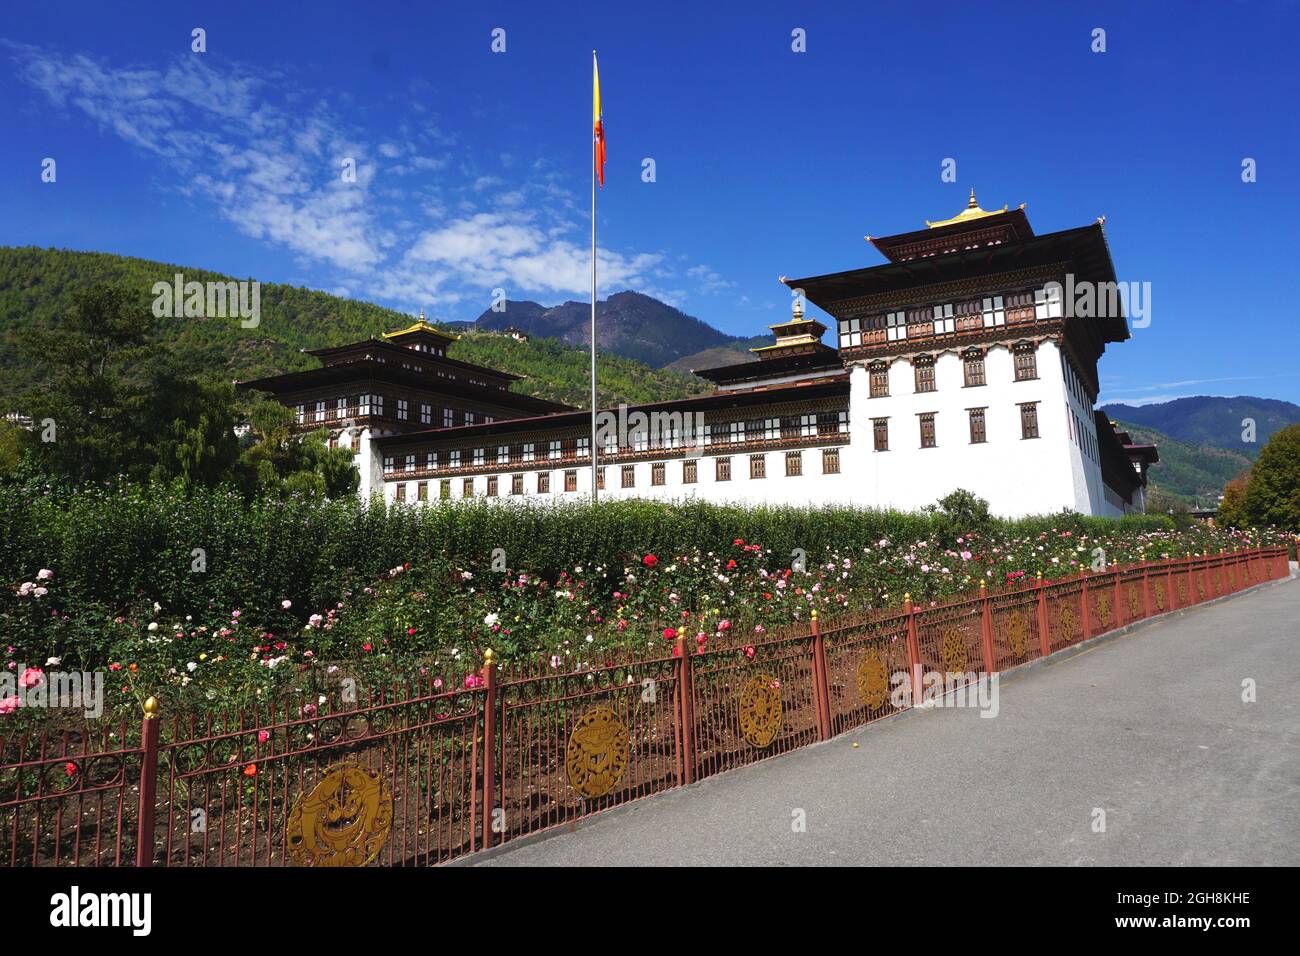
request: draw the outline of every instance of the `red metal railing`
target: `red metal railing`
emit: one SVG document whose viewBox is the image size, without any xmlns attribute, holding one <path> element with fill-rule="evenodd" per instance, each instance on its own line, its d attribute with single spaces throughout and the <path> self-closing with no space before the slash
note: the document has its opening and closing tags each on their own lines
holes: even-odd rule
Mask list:
<svg viewBox="0 0 1300 956">
<path fill-rule="evenodd" d="M 0 738 L 0 856 L 10 865 L 264 866 L 291 863 L 291 811 L 334 765 L 345 762 L 373 771 L 392 799 L 388 836 L 373 863 L 393 866 L 435 864 L 812 743 L 905 710 L 921 697 L 923 674 L 955 675 L 948 686 L 1020 665 L 1138 621 L 1287 575 L 1286 548 L 1267 548 L 1148 563 L 997 588 L 922 607 L 913 604 L 821 622 L 814 611 L 808 624 L 722 640 L 698 649 L 682 636 L 670 655 L 656 650 L 561 673 L 544 664 L 501 668 L 488 658 L 474 686 L 450 691 L 390 687 L 360 703 L 321 698 L 222 719 L 162 720 L 151 698 L 140 726 L 101 726 L 91 731 Z"/>
</svg>

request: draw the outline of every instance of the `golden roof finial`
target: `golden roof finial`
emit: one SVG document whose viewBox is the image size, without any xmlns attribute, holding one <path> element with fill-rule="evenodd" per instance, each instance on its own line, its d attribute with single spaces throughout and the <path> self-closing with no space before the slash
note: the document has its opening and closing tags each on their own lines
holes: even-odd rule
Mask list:
<svg viewBox="0 0 1300 956">
<path fill-rule="evenodd" d="M 933 228 L 962 223 L 1007 212 L 1009 206 L 1005 205 L 1000 209 L 994 210 L 985 210 L 980 207 L 977 201 L 974 188 L 972 186 L 967 207 L 956 216 L 949 219 L 938 221 L 925 220 L 926 227 Z"/>
<path fill-rule="evenodd" d="M 802 300 L 800 296 L 796 296 L 793 301 L 792 311 L 793 321 L 803 321 L 803 311 Z"/>
<path fill-rule="evenodd" d="M 418 318 L 420 322 L 425 322 L 425 315 L 423 307 L 421 305 L 419 312 Z"/>
</svg>

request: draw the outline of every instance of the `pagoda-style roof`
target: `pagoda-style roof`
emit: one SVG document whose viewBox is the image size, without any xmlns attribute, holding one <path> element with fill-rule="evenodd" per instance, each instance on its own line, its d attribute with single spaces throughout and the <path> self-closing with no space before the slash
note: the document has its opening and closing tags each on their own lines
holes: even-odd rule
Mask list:
<svg viewBox="0 0 1300 956">
<path fill-rule="evenodd" d="M 952 218 L 935 221 L 925 220 L 926 228 L 885 237 L 866 237 L 891 263 L 951 253 L 967 249 L 985 247 L 1032 238 L 1034 233 L 1024 212 L 1024 204 L 1010 212 L 1005 204 L 1000 210 L 985 210 L 980 207 L 972 188 L 967 207 Z"/>
<path fill-rule="evenodd" d="M 422 307 L 417 321 L 404 329 L 383 333 L 383 338 L 398 344 L 409 345 L 425 341 L 436 342 L 439 346 L 444 347 L 458 340 L 459 336 L 437 328 L 426 321 Z"/>
<path fill-rule="evenodd" d="M 807 375 L 812 378 L 812 373 L 824 372 L 829 374 L 843 372 L 843 364 L 836 350 L 819 343 L 817 349 L 786 355 L 766 357 L 760 361 L 743 361 L 729 365 L 705 369 L 692 369 L 693 374 L 710 381 L 719 386 L 725 386 L 745 382 L 758 382 L 767 379 Z"/>
<path fill-rule="evenodd" d="M 620 415 L 637 411 L 650 412 L 694 412 L 731 410 L 784 402 L 847 397 L 850 389 L 849 374 L 840 367 L 836 373 L 815 379 L 771 386 L 725 391 L 630 406 L 608 408 L 601 411 Z M 450 428 L 407 432 L 375 439 L 380 448 L 398 447 L 430 440 L 466 440 L 553 428 L 588 427 L 593 416 L 590 411 L 577 410 L 542 415 L 528 418 L 500 419 L 490 423 L 478 423 Z M 742 366 L 758 366 L 759 362 L 745 362 Z"/>
<path fill-rule="evenodd" d="M 821 344 L 821 338 L 827 329 L 826 325 L 817 320 L 804 317 L 801 298 L 796 297 L 793 303 L 792 316 L 790 320 L 769 326 L 775 336 L 775 344 L 757 347 L 749 349 L 762 360 L 767 361 L 790 355 L 822 350 L 833 351 Z"/>
</svg>

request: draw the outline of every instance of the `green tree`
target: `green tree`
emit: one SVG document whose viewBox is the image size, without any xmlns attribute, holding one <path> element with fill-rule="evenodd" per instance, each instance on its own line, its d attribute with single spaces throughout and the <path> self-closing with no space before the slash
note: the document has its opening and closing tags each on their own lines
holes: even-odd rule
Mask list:
<svg viewBox="0 0 1300 956">
<path fill-rule="evenodd" d="M 132 371 L 148 349 L 147 342 L 152 316 L 126 289 L 105 285 L 93 285 L 78 290 L 66 318 L 57 329 L 39 329 L 19 341 L 24 355 L 40 371 L 40 383 L 28 391 L 20 405 L 34 421 L 32 449 L 40 465 L 78 481 L 99 480 L 127 471 L 141 460 L 135 416 L 144 396 L 140 377 Z"/>
<path fill-rule="evenodd" d="M 1250 480 L 1244 495 L 1243 508 L 1247 520 L 1253 525 L 1270 525 L 1293 531 L 1300 530 L 1300 424 L 1293 424 L 1274 433 L 1262 450 L 1251 472 Z"/>
<path fill-rule="evenodd" d="M 1245 527 L 1249 524 L 1244 507 L 1245 495 L 1251 476 L 1251 470 L 1249 468 L 1226 483 L 1216 516 L 1216 523 L 1226 527 Z"/>
</svg>

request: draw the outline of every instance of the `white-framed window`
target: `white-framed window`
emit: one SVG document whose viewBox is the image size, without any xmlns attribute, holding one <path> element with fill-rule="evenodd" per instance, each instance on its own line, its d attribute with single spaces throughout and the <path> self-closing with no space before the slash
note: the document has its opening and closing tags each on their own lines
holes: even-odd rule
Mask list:
<svg viewBox="0 0 1300 956">
<path fill-rule="evenodd" d="M 781 436 L 781 422 L 780 418 L 767 418 L 764 423 L 764 432 L 763 436 L 765 440 L 779 440 Z"/>
<path fill-rule="evenodd" d="M 358 414 L 361 416 L 367 416 L 370 414 L 371 402 L 371 396 L 368 394 L 361 394 L 358 399 Z"/>
<path fill-rule="evenodd" d="M 701 446 L 709 446 L 712 442 L 712 424 L 707 422 L 702 425 L 700 435 L 700 442 Z"/>
<path fill-rule="evenodd" d="M 325 406 L 326 404 L 324 400 L 320 400 L 315 403 L 314 416 L 314 420 L 318 422 L 324 421 L 325 415 Z"/>
<path fill-rule="evenodd" d="M 612 431 L 608 431 L 603 437 L 602 446 L 602 450 L 604 454 L 612 454 L 618 450 L 618 437 L 616 433 Z"/>
<path fill-rule="evenodd" d="M 503 445 L 497 447 L 497 464 L 504 464 L 508 463 L 510 459 L 509 446 Z"/>
<path fill-rule="evenodd" d="M 472 462 L 474 466 L 482 466 L 485 462 L 485 448 L 480 447 L 473 450 L 473 460 Z"/>
<path fill-rule="evenodd" d="M 384 415 L 384 396 L 377 394 L 371 397 L 375 415 L 380 416 Z"/>
<path fill-rule="evenodd" d="M 449 452 L 449 467 L 454 468 L 460 467 L 461 461 L 461 454 L 460 450 L 453 450 Z"/>
<path fill-rule="evenodd" d="M 425 403 L 421 403 L 420 408 L 420 422 L 427 425 L 432 423 L 432 405 Z"/>
<path fill-rule="evenodd" d="M 401 420 L 405 420 L 408 418 L 409 410 L 408 400 L 399 398 L 397 401 L 397 417 Z"/>
<path fill-rule="evenodd" d="M 336 401 L 336 413 L 338 418 L 347 418 L 347 397 L 339 397 Z"/>
<path fill-rule="evenodd" d="M 848 434 L 848 410 L 842 410 L 837 412 L 837 431 L 842 434 Z"/>
<path fill-rule="evenodd" d="M 1035 290 L 1035 313 L 1036 319 L 1060 318 L 1062 314 L 1061 301 L 1061 287 L 1055 283 L 1045 287 Z"/>
<path fill-rule="evenodd" d="M 436 469 L 438 462 L 438 456 L 436 452 L 430 451 L 426 453 L 426 458 L 425 467 L 431 470 Z"/>
<path fill-rule="evenodd" d="M 733 443 L 742 442 L 745 440 L 745 422 L 732 422 L 728 424 L 728 440 Z"/>
<path fill-rule="evenodd" d="M 491 423 L 495 421 L 494 415 L 485 415 L 484 418 L 485 423 Z"/>
<path fill-rule="evenodd" d="M 530 442 L 531 443 L 524 443 L 522 447 L 522 460 L 529 463 L 535 459 L 535 444 Z"/>
<path fill-rule="evenodd" d="M 840 343 L 840 349 L 862 345 L 862 320 L 858 318 L 841 320 L 839 337 Z"/>
<path fill-rule="evenodd" d="M 813 414 L 800 415 L 800 433 L 801 437 L 814 437 L 818 434 L 817 423 L 817 416 Z"/>
<path fill-rule="evenodd" d="M 385 474 L 391 474 L 395 469 L 395 458 L 392 456 L 385 456 L 383 460 L 383 470 Z"/>
<path fill-rule="evenodd" d="M 886 329 L 888 341 L 898 341 L 907 338 L 907 324 L 905 311 L 900 310 L 886 314 Z"/>
<path fill-rule="evenodd" d="M 467 425 L 471 425 L 475 423 L 475 414 L 471 411 L 466 410 L 464 414 L 464 423 Z"/>
<path fill-rule="evenodd" d="M 409 472 L 415 470 L 416 464 L 416 456 L 413 452 L 405 456 L 405 471 Z"/>
<path fill-rule="evenodd" d="M 453 427 L 454 423 L 454 410 L 449 407 L 444 407 L 442 417 L 443 427 Z"/>
<path fill-rule="evenodd" d="M 934 334 L 940 334 L 951 333 L 955 331 L 954 305 L 950 303 L 940 305 L 935 305 L 932 310 L 934 325 Z"/>
<path fill-rule="evenodd" d="M 590 455 L 590 437 L 583 436 L 576 439 L 576 453 L 578 457 L 586 457 Z"/>
<path fill-rule="evenodd" d="M 306 419 L 306 412 L 304 404 L 297 404 L 295 408 L 296 421 L 300 424 L 305 423 Z"/>
<path fill-rule="evenodd" d="M 632 437 L 633 441 L 632 447 L 636 451 L 643 451 L 648 449 L 648 437 L 647 433 L 648 429 L 645 427 L 639 427 L 634 430 Z"/>
<path fill-rule="evenodd" d="M 1005 325 L 1005 314 L 1002 296 L 983 297 L 982 306 L 983 327 L 988 328 Z"/>
<path fill-rule="evenodd" d="M 559 459 L 562 455 L 562 448 L 560 440 L 553 440 L 549 442 L 548 451 L 548 458 L 553 459 Z"/>
</svg>

